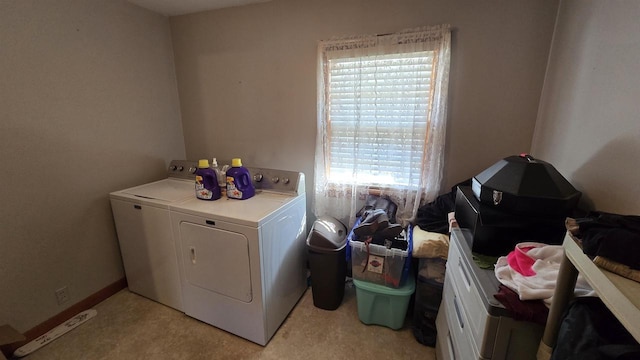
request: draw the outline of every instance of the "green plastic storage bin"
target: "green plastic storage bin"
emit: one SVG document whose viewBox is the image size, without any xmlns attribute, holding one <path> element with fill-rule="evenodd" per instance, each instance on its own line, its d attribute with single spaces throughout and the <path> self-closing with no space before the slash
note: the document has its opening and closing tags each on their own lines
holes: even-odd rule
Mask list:
<svg viewBox="0 0 640 360">
<path fill-rule="evenodd" d="M 365 324 L 373 324 L 385 326 L 395 330 L 403 327 L 410 299 L 415 290 L 415 279 L 411 273 L 400 288 L 392 288 L 377 284 L 359 280 L 353 278 L 353 282 L 356 287 L 356 291 L 358 314 L 360 321 Z"/>
</svg>

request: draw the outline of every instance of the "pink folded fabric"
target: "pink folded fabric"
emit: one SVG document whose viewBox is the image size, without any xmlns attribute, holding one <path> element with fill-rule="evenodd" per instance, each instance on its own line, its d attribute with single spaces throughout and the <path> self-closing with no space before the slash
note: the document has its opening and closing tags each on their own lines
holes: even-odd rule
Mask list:
<svg viewBox="0 0 640 360">
<path fill-rule="evenodd" d="M 526 254 L 527 252 L 536 247 L 530 243 L 521 243 L 516 245 L 515 249 L 507 255 L 507 261 L 510 267 L 519 273 L 524 276 L 533 276 L 537 273 L 533 270 L 533 266 L 536 260 Z"/>
</svg>

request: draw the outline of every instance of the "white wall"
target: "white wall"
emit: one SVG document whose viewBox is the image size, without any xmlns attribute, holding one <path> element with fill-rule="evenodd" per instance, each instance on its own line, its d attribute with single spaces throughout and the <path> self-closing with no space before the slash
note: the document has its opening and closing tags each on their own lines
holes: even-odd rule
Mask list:
<svg viewBox="0 0 640 360">
<path fill-rule="evenodd" d="M 163 17 L 121 1 L 55 0 L 0 1 L 0 149 L 2 170 L 0 177 L 0 324 L 10 323 L 20 331 L 28 330 L 124 276 L 108 198 L 108 192 L 161 178 L 168 160 L 185 157 L 168 20 Z M 53 291 L 64 286 L 69 288 L 70 301 L 62 306 L 57 304 Z"/>
<path fill-rule="evenodd" d="M 449 116 L 446 151 L 445 179 L 442 191 L 446 193 L 453 184 L 470 178 L 504 157 L 525 152 L 530 148 L 558 2 L 522 0 L 496 1 L 457 0 L 448 1 L 426 0 L 317 0 L 311 1 L 276 0 L 266 3 L 175 17 L 170 19 L 176 59 L 176 67 L 187 154 L 188 158 L 215 157 L 226 159 L 242 156 L 244 164 L 268 167 L 280 167 L 306 172 L 308 192 L 312 191 L 316 125 L 316 47 L 319 40 L 354 34 L 382 34 L 419 26 L 448 23 L 453 26 Z"/>
<path fill-rule="evenodd" d="M 532 155 L 550 162 L 583 193 L 583 207 L 607 212 L 640 215 L 640 22 L 640 1 L 563 0 L 561 4 L 532 147 Z"/>
</svg>

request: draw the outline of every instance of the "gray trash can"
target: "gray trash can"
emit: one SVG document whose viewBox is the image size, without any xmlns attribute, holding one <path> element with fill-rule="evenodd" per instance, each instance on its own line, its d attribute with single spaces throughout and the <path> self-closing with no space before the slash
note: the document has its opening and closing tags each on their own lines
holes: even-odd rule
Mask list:
<svg viewBox="0 0 640 360">
<path fill-rule="evenodd" d="M 327 216 L 321 216 L 315 221 L 307 238 L 307 245 L 313 300 L 316 307 L 327 310 L 336 310 L 342 302 L 344 296 L 346 272 L 346 240 L 347 232 L 345 226 L 334 218 Z"/>
</svg>

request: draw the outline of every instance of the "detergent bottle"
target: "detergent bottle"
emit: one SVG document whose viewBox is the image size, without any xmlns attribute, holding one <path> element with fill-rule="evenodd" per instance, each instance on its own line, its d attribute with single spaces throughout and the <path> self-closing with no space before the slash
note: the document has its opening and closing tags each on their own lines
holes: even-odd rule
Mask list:
<svg viewBox="0 0 640 360">
<path fill-rule="evenodd" d="M 234 158 L 232 161 L 231 168 L 227 169 L 226 174 L 226 179 L 227 197 L 234 199 L 248 199 L 255 195 L 255 189 L 252 183 L 248 169 L 242 166 L 241 158 Z"/>
<path fill-rule="evenodd" d="M 208 200 L 216 200 L 221 197 L 221 193 L 215 171 L 209 167 L 209 161 L 206 159 L 201 159 L 198 163 L 198 167 L 195 173 L 195 191 L 197 199 Z"/>
</svg>

